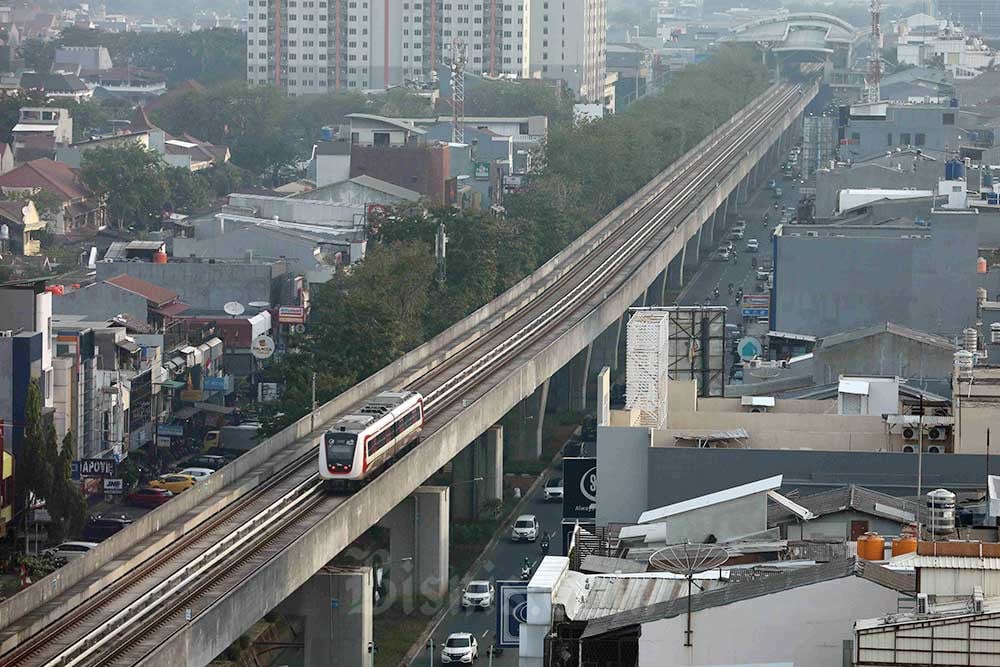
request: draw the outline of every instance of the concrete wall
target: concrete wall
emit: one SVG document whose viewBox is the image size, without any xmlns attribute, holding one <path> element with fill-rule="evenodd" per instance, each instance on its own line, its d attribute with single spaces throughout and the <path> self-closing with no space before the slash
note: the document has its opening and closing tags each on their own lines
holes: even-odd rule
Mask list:
<svg viewBox="0 0 1000 667">
<path fill-rule="evenodd" d="M 851 521 L 864 521 L 868 523 L 868 531 L 873 531 L 884 537 L 891 536 L 898 536 L 903 526 L 900 522 L 881 518 L 851 510 L 848 510 L 832 514 L 821 516 L 804 523 L 787 524 L 785 535 L 789 540 L 798 539 L 816 539 L 820 540 L 829 539 L 851 540 Z"/>
<path fill-rule="evenodd" d="M 287 259 L 293 272 L 305 274 L 326 274 L 327 280 L 332 274 L 333 268 L 320 261 L 323 256 L 323 247 L 315 241 L 297 236 L 295 232 L 285 233 L 249 226 L 244 226 L 227 223 L 224 232 L 211 238 L 174 238 L 173 243 L 173 256 L 180 258 L 191 257 L 237 259 L 245 257 L 247 251 L 252 251 L 255 257 L 274 259 L 283 258 Z"/>
<path fill-rule="evenodd" d="M 845 230 L 846 237 L 813 238 L 805 236 L 806 229 L 784 229 L 785 235 L 775 237 L 775 276 L 772 297 L 773 329 L 822 336 L 888 321 L 914 329 L 947 336 L 956 335 L 976 321 L 976 215 L 954 214 L 918 232 L 931 235 L 931 239 L 900 238 L 919 231 L 901 227 L 893 238 L 859 238 L 851 231 Z M 789 233 L 803 233 L 798 237 L 788 236 Z"/>
<path fill-rule="evenodd" d="M 221 310 L 225 303 L 236 300 L 246 305 L 253 301 L 274 302 L 272 290 L 272 272 L 276 269 L 271 265 L 263 264 L 171 262 L 166 264 L 157 264 L 141 262 L 97 262 L 97 280 L 104 280 L 124 273 L 178 292 L 181 300 L 198 309 Z"/>
<path fill-rule="evenodd" d="M 608 489 L 608 493 L 597 493 L 596 519 L 599 526 L 617 522 L 635 522 L 640 513 L 649 508 L 646 502 L 648 477 L 642 472 L 647 464 L 650 430 L 645 427 L 612 427 L 598 426 L 598 477 L 601 487 Z"/>
<path fill-rule="evenodd" d="M 772 475 L 783 474 L 783 491 L 798 489 L 804 495 L 854 483 L 893 495 L 916 495 L 917 459 L 916 454 L 888 452 L 851 452 L 713 449 L 673 448 L 654 447 L 647 450 L 647 501 L 643 511 L 755 481 Z M 950 454 L 932 455 L 923 456 L 923 489 L 947 488 L 956 492 L 967 489 L 981 489 L 984 484 L 985 461 L 983 456 Z M 613 495 L 630 491 L 602 483 L 602 488 Z M 598 462 L 600 467 L 601 450 L 599 445 Z"/>
<path fill-rule="evenodd" d="M 837 382 L 840 375 L 898 376 L 913 381 L 950 379 L 953 369 L 955 349 L 947 349 L 889 333 L 882 333 L 828 348 L 821 345 L 815 350 L 814 359 L 813 379 L 816 384 L 828 384 Z"/>
<path fill-rule="evenodd" d="M 55 296 L 53 300 L 53 313 L 59 315 L 81 315 L 93 320 L 112 318 L 119 314 L 128 314 L 141 321 L 146 322 L 148 307 L 146 298 L 139 295 L 103 282 L 98 282 L 80 289 L 67 292 L 60 296 Z"/>
<path fill-rule="evenodd" d="M 670 517 L 666 519 L 666 544 L 675 544 L 689 542 L 695 544 L 725 541 L 767 529 L 767 499 L 763 493 L 749 496 L 701 508 Z M 716 539 L 709 540 L 710 535 Z"/>
<path fill-rule="evenodd" d="M 687 616 L 683 615 L 643 624 L 639 641 L 639 667 L 694 666 L 717 664 L 784 663 L 814 667 L 843 667 L 843 642 L 852 639 L 854 619 L 880 616 L 896 611 L 898 593 L 852 575 L 845 577 L 695 612 L 691 617 L 693 648 L 684 647 Z"/>
<path fill-rule="evenodd" d="M 885 119 L 872 120 L 859 118 L 851 119 L 845 129 L 845 138 L 853 142 L 840 148 L 841 158 L 858 159 L 907 145 L 940 151 L 953 150 L 959 145 L 958 137 L 959 131 L 957 123 L 958 109 L 945 107 L 909 106 L 894 106 L 889 108 Z M 944 125 L 945 114 L 951 114 L 953 120 L 951 125 Z M 920 132 L 925 138 L 923 145 L 918 145 L 916 136 Z M 910 141 L 905 143 L 900 134 L 910 134 Z"/>
<path fill-rule="evenodd" d="M 901 165 L 902 169 L 890 168 L 881 164 L 859 164 L 851 167 L 840 166 L 833 170 L 821 169 L 816 174 L 815 218 L 820 219 L 833 218 L 838 209 L 838 195 L 841 190 L 855 188 L 866 188 L 936 190 L 938 182 L 944 175 L 944 166 L 942 162 L 916 158 L 906 153 L 891 161 Z"/>
<path fill-rule="evenodd" d="M 793 414 L 777 412 L 760 413 L 738 412 L 670 412 L 668 419 L 669 428 L 654 432 L 654 442 L 657 447 L 674 447 L 678 433 L 701 432 L 707 433 L 744 428 L 749 434 L 746 446 L 752 449 L 806 449 L 836 451 L 875 451 L 893 448 L 897 445 L 886 433 L 886 428 L 880 416 L 846 416 L 834 414 Z"/>
</svg>

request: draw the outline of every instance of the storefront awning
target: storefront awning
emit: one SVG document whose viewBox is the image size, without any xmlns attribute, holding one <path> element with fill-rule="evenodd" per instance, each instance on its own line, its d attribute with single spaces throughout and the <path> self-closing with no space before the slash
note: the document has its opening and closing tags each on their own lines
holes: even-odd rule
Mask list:
<svg viewBox="0 0 1000 667">
<path fill-rule="evenodd" d="M 184 420 L 189 419 L 199 412 L 198 408 L 189 406 L 185 406 L 178 410 L 173 413 L 173 418 Z"/>
<path fill-rule="evenodd" d="M 236 411 L 235 407 L 224 406 L 212 403 L 200 402 L 196 402 L 194 406 L 206 412 L 229 415 Z"/>
<path fill-rule="evenodd" d="M 187 383 L 168 379 L 158 383 L 162 386 L 171 389 L 179 389 L 185 387 Z"/>
</svg>

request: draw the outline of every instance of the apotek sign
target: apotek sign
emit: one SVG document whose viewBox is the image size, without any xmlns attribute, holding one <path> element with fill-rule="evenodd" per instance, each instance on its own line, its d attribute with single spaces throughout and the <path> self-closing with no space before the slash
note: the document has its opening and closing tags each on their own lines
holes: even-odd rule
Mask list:
<svg viewBox="0 0 1000 667">
<path fill-rule="evenodd" d="M 596 458 L 588 457 L 584 458 L 563 458 L 563 518 L 568 519 L 594 519 L 596 515 L 596 503 L 597 483 Z"/>
<path fill-rule="evenodd" d="M 113 477 L 115 470 L 115 461 L 111 459 L 82 459 L 80 462 L 80 473 L 82 477 L 97 477 L 108 478 Z"/>
</svg>

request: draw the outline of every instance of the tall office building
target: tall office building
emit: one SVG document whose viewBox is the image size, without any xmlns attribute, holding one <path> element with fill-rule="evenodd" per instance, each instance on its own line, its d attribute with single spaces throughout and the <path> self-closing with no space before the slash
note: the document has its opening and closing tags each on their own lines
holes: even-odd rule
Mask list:
<svg viewBox="0 0 1000 667">
<path fill-rule="evenodd" d="M 526 50 L 524 76 L 564 80 L 571 89 L 589 102 L 603 102 L 606 68 L 606 14 L 607 0 L 531 0 L 527 12 L 525 31 Z"/>
<path fill-rule="evenodd" d="M 453 42 L 460 39 L 466 44 L 467 71 L 493 75 L 520 74 L 523 68 L 525 0 L 481 0 L 465 3 L 419 0 L 248 0 L 247 81 L 252 85 L 273 84 L 294 95 L 313 94 L 345 89 L 382 89 L 411 81 L 429 80 L 437 65 L 451 58 Z"/>
</svg>

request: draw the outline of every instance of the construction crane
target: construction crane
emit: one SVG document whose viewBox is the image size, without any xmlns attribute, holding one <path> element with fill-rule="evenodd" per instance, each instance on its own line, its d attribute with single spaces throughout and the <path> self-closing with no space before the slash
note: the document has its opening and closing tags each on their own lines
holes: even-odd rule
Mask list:
<svg viewBox="0 0 1000 667">
<path fill-rule="evenodd" d="M 881 67 L 881 56 L 882 38 L 880 22 L 880 0 L 871 0 L 870 6 L 871 22 L 869 69 L 865 87 L 864 102 L 875 103 L 881 100 L 880 85 L 882 72 Z"/>
<path fill-rule="evenodd" d="M 465 69 L 467 58 L 465 41 L 457 38 L 452 44 L 451 75 L 452 101 L 452 142 L 464 145 L 465 91 Z"/>
</svg>

